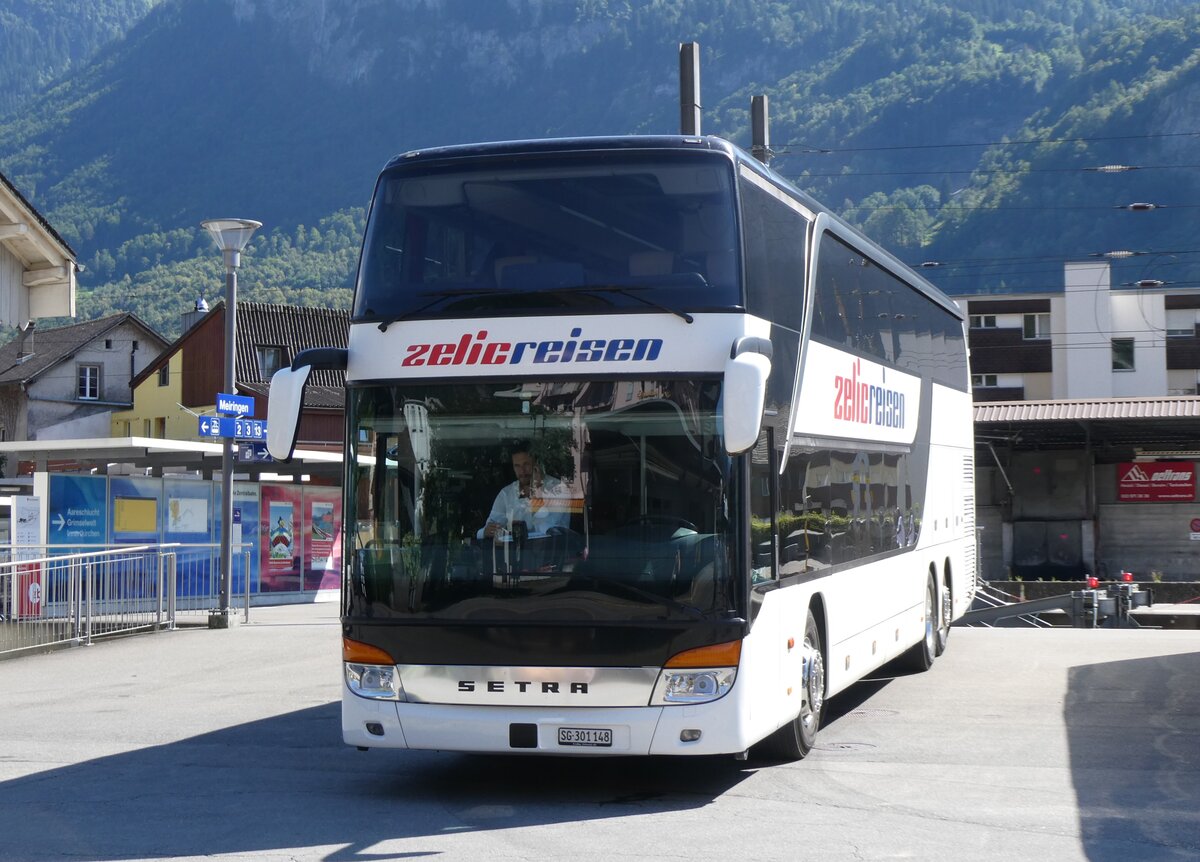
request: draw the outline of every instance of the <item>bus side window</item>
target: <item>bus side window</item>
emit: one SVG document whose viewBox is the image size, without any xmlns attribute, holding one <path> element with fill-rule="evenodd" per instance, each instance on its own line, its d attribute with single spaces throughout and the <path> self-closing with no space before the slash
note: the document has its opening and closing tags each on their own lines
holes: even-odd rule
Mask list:
<svg viewBox="0 0 1200 862">
<path fill-rule="evenodd" d="M 748 311 L 796 331 L 802 328 L 802 299 L 805 262 L 805 233 L 808 223 L 798 212 L 743 178 L 741 185 L 746 301 Z"/>
<path fill-rule="evenodd" d="M 751 568 L 752 583 L 758 583 L 776 578 L 775 559 L 777 521 L 775 515 L 777 495 L 775 485 L 775 474 L 774 429 L 768 426 L 764 428 L 755 447 L 750 452 L 751 463 L 750 472 Z"/>
</svg>

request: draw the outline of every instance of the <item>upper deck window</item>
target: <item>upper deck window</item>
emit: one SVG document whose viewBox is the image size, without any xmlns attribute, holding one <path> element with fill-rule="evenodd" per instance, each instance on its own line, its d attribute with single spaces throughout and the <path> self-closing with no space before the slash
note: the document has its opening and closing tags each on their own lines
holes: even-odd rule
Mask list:
<svg viewBox="0 0 1200 862">
<path fill-rule="evenodd" d="M 383 174 L 378 185 L 367 231 L 354 308 L 355 319 L 382 320 L 499 314 L 589 313 L 621 309 L 644 311 L 651 307 L 691 312 L 740 306 L 739 269 L 731 161 L 714 153 L 675 152 L 593 152 L 464 160 L 438 164 L 402 165 Z"/>
<path fill-rule="evenodd" d="M 963 390 L 967 389 L 968 373 L 961 320 L 933 299 L 923 294 L 863 252 L 831 233 L 821 236 L 816 271 L 811 332 L 813 337 L 829 345 L 855 352 Z"/>
</svg>

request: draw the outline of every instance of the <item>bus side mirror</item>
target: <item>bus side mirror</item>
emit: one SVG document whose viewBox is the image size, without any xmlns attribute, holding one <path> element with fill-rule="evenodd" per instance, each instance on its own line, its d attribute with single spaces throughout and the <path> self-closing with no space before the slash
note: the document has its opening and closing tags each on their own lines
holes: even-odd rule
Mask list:
<svg viewBox="0 0 1200 862">
<path fill-rule="evenodd" d="M 742 337 L 735 343 L 726 364 L 722 397 L 723 405 L 723 428 L 725 448 L 729 455 L 741 454 L 755 445 L 760 432 L 765 403 L 766 387 L 771 368 L 771 346 L 768 340 L 752 337 Z"/>
<path fill-rule="evenodd" d="M 298 354 L 290 367 L 281 369 L 273 375 L 270 385 L 267 412 L 267 449 L 273 460 L 286 463 L 291 460 L 297 439 L 306 385 L 313 370 L 346 370 L 348 352 L 342 348 L 319 348 L 302 351 Z"/>
</svg>

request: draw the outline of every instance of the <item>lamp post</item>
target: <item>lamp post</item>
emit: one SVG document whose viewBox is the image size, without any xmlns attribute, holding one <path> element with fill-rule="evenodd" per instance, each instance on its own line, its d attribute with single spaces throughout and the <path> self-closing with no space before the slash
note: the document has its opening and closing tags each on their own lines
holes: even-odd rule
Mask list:
<svg viewBox="0 0 1200 862">
<path fill-rule="evenodd" d="M 224 393 L 236 395 L 236 305 L 237 271 L 240 266 L 240 255 L 257 229 L 262 226 L 261 222 L 243 219 L 212 219 L 201 222 L 223 254 L 225 267 L 225 320 Z M 222 461 L 222 491 L 219 602 L 218 613 L 210 616 L 210 628 L 228 628 L 230 621 L 233 507 L 232 477 L 235 440 L 223 440 Z"/>
</svg>

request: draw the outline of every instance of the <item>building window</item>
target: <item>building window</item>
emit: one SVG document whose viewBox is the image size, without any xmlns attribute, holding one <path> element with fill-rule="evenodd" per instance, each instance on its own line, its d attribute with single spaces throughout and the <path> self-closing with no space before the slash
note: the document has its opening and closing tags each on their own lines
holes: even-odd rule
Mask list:
<svg viewBox="0 0 1200 862">
<path fill-rule="evenodd" d="M 161 439 L 166 439 L 166 417 L 156 417 L 154 420 L 154 437 Z"/>
<path fill-rule="evenodd" d="M 79 365 L 77 371 L 77 398 L 85 400 L 97 400 L 100 396 L 100 377 L 101 369 L 99 365 L 89 365 Z"/>
<path fill-rule="evenodd" d="M 261 378 L 268 381 L 284 364 L 284 348 L 277 346 L 258 346 L 257 350 L 259 369 Z"/>
<path fill-rule="evenodd" d="M 972 374 L 971 379 L 973 388 L 994 388 L 998 386 L 998 378 L 996 374 Z"/>
<path fill-rule="evenodd" d="M 1166 311 L 1166 335 L 1173 338 L 1186 337 L 1195 337 L 1196 313 L 1191 309 L 1182 310 L 1172 309 Z"/>
<path fill-rule="evenodd" d="M 104 340 L 104 346 L 106 350 L 111 350 L 113 347 L 113 340 L 110 338 Z"/>
<path fill-rule="evenodd" d="M 1117 371 L 1130 371 L 1135 370 L 1134 353 L 1134 338 L 1113 338 L 1112 343 L 1112 370 Z"/>
<path fill-rule="evenodd" d="M 1050 338 L 1050 313 L 1032 313 L 1023 315 L 1023 336 L 1025 340 L 1046 339 Z"/>
<path fill-rule="evenodd" d="M 971 329 L 986 328 L 994 328 L 997 326 L 996 319 L 996 315 L 969 315 L 969 325 Z"/>
<path fill-rule="evenodd" d="M 157 371 L 157 382 L 159 387 L 165 387 L 169 385 L 169 380 L 170 376 L 169 365 L 164 365 Z"/>
</svg>

